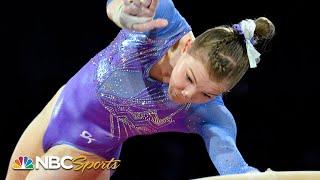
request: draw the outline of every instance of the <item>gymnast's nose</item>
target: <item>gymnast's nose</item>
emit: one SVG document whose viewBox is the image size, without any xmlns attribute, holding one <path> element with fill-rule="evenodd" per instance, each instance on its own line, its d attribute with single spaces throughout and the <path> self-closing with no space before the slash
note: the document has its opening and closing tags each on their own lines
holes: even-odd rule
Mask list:
<svg viewBox="0 0 320 180">
<path fill-rule="evenodd" d="M 181 93 L 183 97 L 189 100 L 191 100 L 194 95 L 196 92 L 196 88 L 194 87 L 187 87 L 189 88 L 185 88 L 184 91 L 183 89 Z"/>
</svg>

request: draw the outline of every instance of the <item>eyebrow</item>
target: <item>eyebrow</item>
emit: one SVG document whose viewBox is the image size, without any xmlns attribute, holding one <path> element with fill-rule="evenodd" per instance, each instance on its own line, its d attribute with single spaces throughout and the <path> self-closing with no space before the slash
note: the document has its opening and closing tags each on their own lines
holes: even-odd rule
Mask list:
<svg viewBox="0 0 320 180">
<path fill-rule="evenodd" d="M 191 71 L 193 78 L 194 79 L 196 84 L 197 84 L 197 81 L 193 72 L 190 66 L 189 69 Z M 219 96 L 216 94 L 215 94 L 203 92 L 203 93 L 215 96 Z"/>
</svg>

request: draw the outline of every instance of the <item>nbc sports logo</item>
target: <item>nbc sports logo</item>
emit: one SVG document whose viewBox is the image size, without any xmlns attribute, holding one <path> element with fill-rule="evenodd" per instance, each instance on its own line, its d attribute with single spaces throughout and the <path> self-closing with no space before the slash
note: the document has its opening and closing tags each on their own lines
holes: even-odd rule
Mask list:
<svg viewBox="0 0 320 180">
<path fill-rule="evenodd" d="M 57 156 L 47 156 L 42 159 L 38 156 L 35 157 L 35 162 L 32 161 L 32 159 L 26 156 L 19 156 L 14 162 L 12 166 L 13 169 L 18 170 L 38 170 L 40 167 L 41 166 L 45 169 L 58 169 L 61 167 L 68 170 L 73 168 L 73 165 L 67 165 L 66 166 L 65 161 L 69 160 L 71 163 L 73 158 L 69 156 L 65 156 L 61 158 Z"/>
<path fill-rule="evenodd" d="M 31 161 L 33 160 L 27 156 L 20 156 L 12 163 L 12 168 L 16 170 L 39 170 L 41 167 L 46 170 L 56 170 L 62 168 L 66 170 L 70 170 L 73 169 L 77 171 L 81 170 L 83 172 L 88 169 L 100 169 L 98 168 L 105 169 L 115 169 L 119 166 L 120 160 L 115 160 L 113 157 L 111 160 L 107 161 L 99 161 L 95 162 L 87 160 L 87 157 L 83 156 L 79 156 L 75 158 L 68 156 L 59 157 L 57 156 L 46 156 L 42 158 L 38 156 L 35 157 L 35 162 Z M 70 163 L 65 163 L 68 161 Z"/>
<path fill-rule="evenodd" d="M 28 158 L 30 157 L 25 156 L 21 156 L 19 157 L 14 161 L 12 169 L 13 167 L 13 169 L 22 170 L 33 170 L 33 163 L 32 159 Z"/>
</svg>

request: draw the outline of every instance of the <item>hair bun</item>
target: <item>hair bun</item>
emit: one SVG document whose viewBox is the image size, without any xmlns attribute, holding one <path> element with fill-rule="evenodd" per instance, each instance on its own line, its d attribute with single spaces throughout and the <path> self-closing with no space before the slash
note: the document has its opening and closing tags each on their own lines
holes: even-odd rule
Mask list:
<svg viewBox="0 0 320 180">
<path fill-rule="evenodd" d="M 259 44 L 259 41 L 269 40 L 274 36 L 275 32 L 275 27 L 274 25 L 268 18 L 264 17 L 259 17 L 259 18 L 255 20 L 256 27 L 255 30 L 254 34 L 254 38 Z"/>
</svg>

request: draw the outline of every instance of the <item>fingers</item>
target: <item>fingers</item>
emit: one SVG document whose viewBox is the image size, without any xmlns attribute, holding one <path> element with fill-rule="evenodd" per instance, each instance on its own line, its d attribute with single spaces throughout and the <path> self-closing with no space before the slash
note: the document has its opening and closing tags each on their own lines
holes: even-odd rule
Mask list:
<svg viewBox="0 0 320 180">
<path fill-rule="evenodd" d="M 149 9 L 154 12 L 155 12 L 156 8 L 158 4 L 158 0 L 151 0 L 151 3 Z"/>
<path fill-rule="evenodd" d="M 122 26 L 123 27 L 134 30 L 133 27 L 132 29 L 133 24 L 138 24 L 145 23 L 153 20 L 152 19 L 151 17 L 139 17 L 124 13 L 123 12 L 120 16 L 119 21 L 120 19 L 120 23 Z"/>
<path fill-rule="evenodd" d="M 143 6 L 142 5 L 141 10 L 138 15 L 138 16 L 145 17 L 153 17 L 154 16 L 154 12 L 147 8 Z"/>
<path fill-rule="evenodd" d="M 132 29 L 134 29 L 136 31 L 143 32 L 151 30 L 156 28 L 160 28 L 164 27 L 168 25 L 168 21 L 164 19 L 155 19 L 157 20 L 153 20 L 145 23 L 135 24 L 132 25 Z"/>
<path fill-rule="evenodd" d="M 133 4 L 134 4 L 138 7 L 142 6 L 141 5 L 140 0 L 133 0 Z"/>
<path fill-rule="evenodd" d="M 123 0 L 125 5 L 130 5 L 131 3 L 135 3 L 136 5 L 140 5 L 141 3 L 144 7 L 148 8 L 150 5 L 152 1 L 153 0 Z"/>
<path fill-rule="evenodd" d="M 147 8 L 149 8 L 149 7 L 151 4 L 152 0 L 140 0 L 141 5 Z"/>
<path fill-rule="evenodd" d="M 123 11 L 128 14 L 137 16 L 142 17 L 153 17 L 153 16 L 155 12 L 149 9 L 149 6 L 151 2 L 151 0 L 124 0 L 125 6 Z"/>
<path fill-rule="evenodd" d="M 122 26 L 135 31 L 139 31 L 142 32 L 151 30 L 157 28 L 161 28 L 167 26 L 168 22 L 167 20 L 163 19 L 159 19 L 153 20 L 155 13 L 159 0 L 123 0 L 125 7 L 123 8 L 123 12 L 120 17 L 120 22 Z"/>
<path fill-rule="evenodd" d="M 123 12 L 128 14 L 131 15 L 139 17 L 153 17 L 154 14 L 155 13 L 147 8 L 143 7 L 143 6 L 139 8 L 134 7 L 132 7 L 136 5 L 132 5 L 131 7 L 126 6 L 125 8 L 124 6 Z"/>
<path fill-rule="evenodd" d="M 138 15 L 140 12 L 141 11 L 139 7 L 138 7 L 133 3 L 130 4 L 125 6 L 123 10 L 124 12 L 130 15 Z"/>
<path fill-rule="evenodd" d="M 123 1 L 126 6 L 130 5 L 133 1 L 131 0 L 123 0 Z"/>
</svg>

